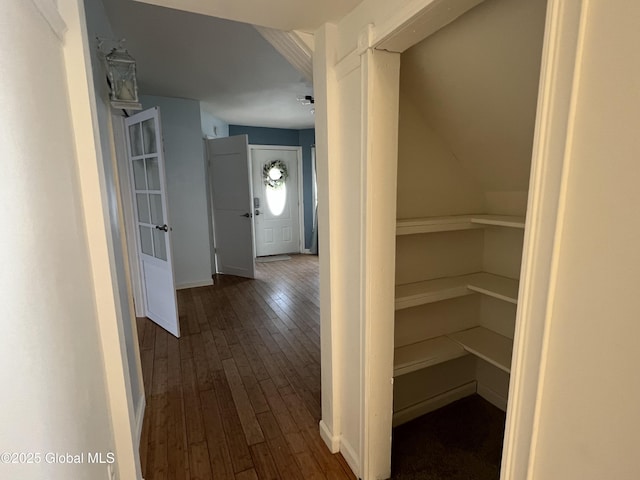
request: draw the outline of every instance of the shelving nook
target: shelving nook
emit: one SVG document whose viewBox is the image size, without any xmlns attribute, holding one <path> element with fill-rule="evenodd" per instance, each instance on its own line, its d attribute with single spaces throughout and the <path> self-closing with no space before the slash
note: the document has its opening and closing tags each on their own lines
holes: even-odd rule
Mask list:
<svg viewBox="0 0 640 480">
<path fill-rule="evenodd" d="M 508 396 L 527 205 L 532 144 L 546 1 L 514 2 L 487 0 L 429 37 L 402 52 L 400 63 L 395 267 L 393 425 L 403 423 L 475 392 L 499 408 L 506 411 Z"/>
</svg>

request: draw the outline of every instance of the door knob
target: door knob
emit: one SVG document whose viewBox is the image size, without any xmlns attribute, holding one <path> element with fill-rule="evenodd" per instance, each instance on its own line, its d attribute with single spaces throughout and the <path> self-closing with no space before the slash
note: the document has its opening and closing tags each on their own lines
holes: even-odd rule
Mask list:
<svg viewBox="0 0 640 480">
<path fill-rule="evenodd" d="M 252 214 L 250 213 L 247 213 L 240 215 L 243 216 L 247 218 L 253 217 L 252 216 Z"/>
<path fill-rule="evenodd" d="M 169 227 L 165 224 L 161 226 L 157 225 L 155 227 L 156 229 L 161 230 L 168 233 Z"/>
<path fill-rule="evenodd" d="M 255 210 L 255 214 L 256 216 L 260 215 L 260 213 L 259 209 L 257 209 Z"/>
</svg>

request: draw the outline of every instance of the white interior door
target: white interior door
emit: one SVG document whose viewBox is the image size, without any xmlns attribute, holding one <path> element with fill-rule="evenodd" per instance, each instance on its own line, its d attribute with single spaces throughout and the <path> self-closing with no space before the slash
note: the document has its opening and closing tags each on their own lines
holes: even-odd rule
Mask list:
<svg viewBox="0 0 640 480">
<path fill-rule="evenodd" d="M 223 138 L 207 140 L 213 213 L 215 246 L 218 272 L 222 273 L 251 278 L 255 277 L 252 211 L 252 197 L 249 170 L 249 156 L 247 135 L 241 135 Z"/>
<path fill-rule="evenodd" d="M 145 315 L 150 319 L 177 337 L 181 336 L 180 331 L 172 261 L 171 236 L 168 215 L 164 158 L 159 110 L 157 107 L 139 113 L 130 117 L 125 120 L 133 197 L 138 253 L 143 290 Z"/>
<path fill-rule="evenodd" d="M 300 208 L 298 168 L 300 149 L 296 147 L 287 148 L 283 147 L 255 146 L 250 146 L 252 162 L 252 172 L 254 195 L 256 241 L 256 256 L 263 256 L 300 252 Z M 277 166 L 284 165 L 284 170 Z"/>
</svg>

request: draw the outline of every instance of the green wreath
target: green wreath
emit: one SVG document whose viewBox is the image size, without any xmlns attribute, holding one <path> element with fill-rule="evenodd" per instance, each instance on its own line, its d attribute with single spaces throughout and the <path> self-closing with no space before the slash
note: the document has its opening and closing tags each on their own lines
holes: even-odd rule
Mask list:
<svg viewBox="0 0 640 480">
<path fill-rule="evenodd" d="M 288 177 L 288 172 L 286 164 L 281 160 L 275 160 L 265 164 L 263 167 L 263 177 L 265 185 L 275 189 L 282 187 Z"/>
</svg>

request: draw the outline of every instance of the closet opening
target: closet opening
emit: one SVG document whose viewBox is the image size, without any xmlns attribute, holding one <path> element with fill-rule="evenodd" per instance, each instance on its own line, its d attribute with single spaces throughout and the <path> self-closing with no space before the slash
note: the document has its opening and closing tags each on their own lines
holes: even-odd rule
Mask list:
<svg viewBox="0 0 640 480">
<path fill-rule="evenodd" d="M 547 0 L 486 0 L 443 28 L 401 53 L 399 112 L 394 342 L 392 478 L 456 478 L 499 479 L 504 424 L 507 405 L 529 182 Z"/>
</svg>

